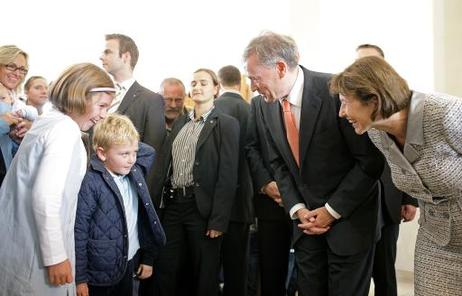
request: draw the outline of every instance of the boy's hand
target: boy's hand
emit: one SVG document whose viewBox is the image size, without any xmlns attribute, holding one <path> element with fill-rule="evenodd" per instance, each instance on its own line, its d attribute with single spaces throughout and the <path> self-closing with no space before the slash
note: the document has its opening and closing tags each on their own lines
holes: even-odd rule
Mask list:
<svg viewBox="0 0 462 296">
<path fill-rule="evenodd" d="M 77 288 L 77 296 L 89 296 L 89 291 L 87 283 L 82 283 L 78 284 L 76 288 Z"/>
<path fill-rule="evenodd" d="M 141 263 L 138 269 L 136 274 L 139 279 L 144 279 L 149 278 L 152 274 L 153 269 L 152 266 L 146 265 Z"/>
</svg>

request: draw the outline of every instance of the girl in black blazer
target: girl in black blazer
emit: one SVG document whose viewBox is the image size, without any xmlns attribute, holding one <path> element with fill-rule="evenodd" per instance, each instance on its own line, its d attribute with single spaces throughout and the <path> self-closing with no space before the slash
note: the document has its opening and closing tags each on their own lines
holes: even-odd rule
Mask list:
<svg viewBox="0 0 462 296">
<path fill-rule="evenodd" d="M 154 182 L 156 191 L 153 197 L 158 207 L 163 208 L 163 224 L 167 238 L 167 244 L 161 252 L 156 273 L 161 295 L 180 295 L 178 288 L 188 282 L 192 283 L 188 295 L 217 296 L 220 251 L 222 235 L 227 229 L 236 189 L 238 163 L 239 125 L 236 119 L 219 112 L 213 105 L 219 89 L 218 79 L 213 71 L 206 69 L 198 69 L 193 75 L 191 86 L 191 96 L 195 104 L 194 110 L 178 118 L 172 128 L 172 132 L 163 147 Z M 187 278 L 181 278 L 178 271 L 188 265 Z"/>
</svg>

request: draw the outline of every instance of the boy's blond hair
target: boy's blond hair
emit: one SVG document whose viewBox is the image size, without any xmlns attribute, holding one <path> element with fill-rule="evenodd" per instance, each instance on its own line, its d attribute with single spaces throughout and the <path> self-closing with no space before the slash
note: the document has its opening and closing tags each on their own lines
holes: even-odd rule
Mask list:
<svg viewBox="0 0 462 296">
<path fill-rule="evenodd" d="M 139 135 L 135 127 L 131 121 L 127 116 L 114 113 L 110 114 L 104 119 L 100 121 L 95 125 L 92 139 L 93 143 L 93 148 L 96 152 L 97 147 L 101 147 L 106 150 L 109 149 L 113 145 L 118 145 L 123 144 L 132 143 L 139 140 Z"/>
</svg>

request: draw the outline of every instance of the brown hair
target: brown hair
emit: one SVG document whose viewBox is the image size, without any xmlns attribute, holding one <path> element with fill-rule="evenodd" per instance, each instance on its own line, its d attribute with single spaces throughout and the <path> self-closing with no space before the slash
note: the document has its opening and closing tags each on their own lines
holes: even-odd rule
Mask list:
<svg viewBox="0 0 462 296">
<path fill-rule="evenodd" d="M 375 49 L 379 54 L 382 58 L 385 58 L 384 52 L 379 46 L 372 44 L 360 44 L 356 49 L 356 51 L 359 51 L 361 49 Z"/>
<path fill-rule="evenodd" d="M 213 84 L 218 87 L 217 93 L 214 96 L 214 98 L 217 98 L 218 96 L 220 87 L 218 78 L 214 71 L 206 68 L 200 68 L 193 72 L 193 73 L 204 72 L 210 75 L 212 79 Z"/>
<path fill-rule="evenodd" d="M 330 91 L 334 94 L 341 94 L 347 96 L 353 96 L 362 102 L 365 103 L 377 98 L 377 108 L 372 115 L 373 120 L 379 113 L 382 118 L 388 118 L 393 114 L 404 109 L 409 105 L 411 93 L 406 81 L 382 58 L 375 56 L 368 56 L 357 60 L 342 72 L 332 77 L 330 84 Z"/>
<path fill-rule="evenodd" d="M 129 52 L 131 57 L 130 64 L 132 70 L 134 69 L 137 63 L 139 56 L 139 52 L 137 47 L 133 39 L 125 35 L 121 34 L 107 34 L 105 37 L 106 41 L 114 39 L 119 41 L 119 57 L 121 57 L 123 53 Z"/>
<path fill-rule="evenodd" d="M 227 87 L 240 86 L 241 82 L 241 74 L 238 68 L 232 65 L 228 65 L 221 68 L 218 72 L 218 76 L 222 85 Z"/>
<path fill-rule="evenodd" d="M 35 80 L 41 79 L 45 81 L 46 83 L 46 79 L 44 77 L 40 76 L 31 76 L 26 82 L 24 86 L 24 90 L 27 91 L 31 88 L 32 84 Z"/>
<path fill-rule="evenodd" d="M 85 114 L 87 106 L 91 103 L 92 95 L 91 90 L 95 88 L 105 87 L 108 88 L 114 88 L 113 82 L 106 72 L 100 68 L 90 63 L 82 63 L 80 64 L 76 64 L 66 69 L 52 85 L 49 94 L 49 100 L 58 110 L 66 114 L 75 113 L 80 114 Z M 107 93 L 114 95 L 111 91 Z"/>
</svg>

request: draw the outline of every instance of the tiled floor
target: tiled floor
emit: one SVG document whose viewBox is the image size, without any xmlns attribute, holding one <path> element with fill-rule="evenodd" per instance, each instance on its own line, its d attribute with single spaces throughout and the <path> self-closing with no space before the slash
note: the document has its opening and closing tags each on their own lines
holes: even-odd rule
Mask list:
<svg viewBox="0 0 462 296">
<path fill-rule="evenodd" d="M 413 273 L 408 271 L 401 271 L 397 270 L 398 292 L 398 296 L 412 296 L 414 295 L 413 282 Z M 371 289 L 369 295 L 369 296 L 373 296 L 374 294 L 374 290 L 373 283 L 371 283 Z"/>
</svg>

